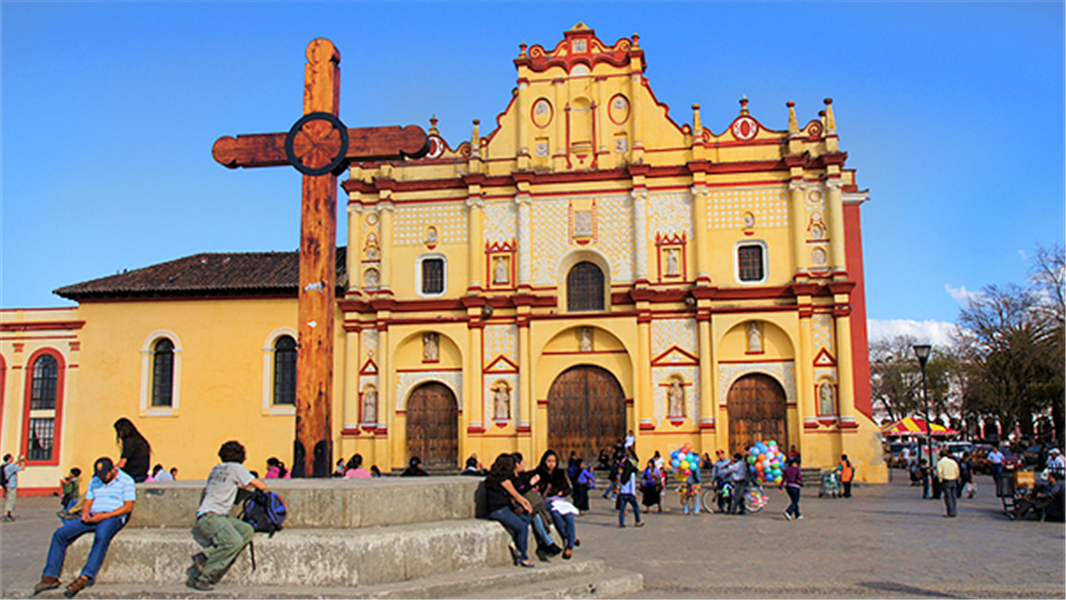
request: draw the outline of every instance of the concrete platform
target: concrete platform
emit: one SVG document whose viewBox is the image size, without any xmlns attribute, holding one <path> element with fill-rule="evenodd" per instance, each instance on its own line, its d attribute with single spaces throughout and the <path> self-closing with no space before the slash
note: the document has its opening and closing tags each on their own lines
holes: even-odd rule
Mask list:
<svg viewBox="0 0 1066 600">
<path fill-rule="evenodd" d="M 454 476 L 429 478 L 315 479 L 267 480 L 269 488 L 281 496 L 288 508 L 285 529 L 316 528 L 336 529 L 372 527 L 475 518 L 475 493 L 482 478 Z M 193 528 L 205 481 L 138 483 L 138 499 L 128 527 L 148 527 Z"/>
<path fill-rule="evenodd" d="M 374 528 L 348 529 L 286 529 L 269 538 L 266 534 L 256 534 L 254 542 L 257 568 L 253 572 L 248 549 L 242 552 L 224 578 L 227 584 L 239 586 L 341 586 L 352 587 L 374 585 L 432 576 L 463 569 L 509 565 L 511 561 L 508 545 L 510 537 L 498 523 L 473 519 Z M 137 584 L 153 587 L 185 584 L 193 555 L 203 550 L 189 529 L 126 527 L 113 541 L 98 580 L 112 584 Z M 85 536 L 71 545 L 61 580 L 72 580 L 86 559 L 91 546 L 91 536 Z"/>
<path fill-rule="evenodd" d="M 194 591 L 182 585 L 153 585 L 133 583 L 116 584 L 103 582 L 80 592 L 78 598 L 356 598 L 390 599 L 421 598 L 596 598 L 617 597 L 641 591 L 644 578 L 638 573 L 608 569 L 603 560 L 541 562 L 535 569 L 522 569 L 511 566 L 464 569 L 445 574 L 396 583 L 355 587 L 321 586 L 310 583 L 286 586 L 260 586 L 236 585 L 225 579 L 210 592 Z M 42 593 L 37 598 L 62 598 L 61 589 Z M 22 589 L 10 597 L 28 597 Z"/>
</svg>

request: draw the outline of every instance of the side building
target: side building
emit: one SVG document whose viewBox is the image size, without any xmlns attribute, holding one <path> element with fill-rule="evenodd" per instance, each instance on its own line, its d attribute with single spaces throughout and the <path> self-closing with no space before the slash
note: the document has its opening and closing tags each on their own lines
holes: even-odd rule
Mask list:
<svg viewBox="0 0 1066 600">
<path fill-rule="evenodd" d="M 636 35 L 608 45 L 579 23 L 552 49 L 522 46 L 510 102 L 484 137 L 476 120 L 470 141 L 449 144 L 430 123 L 431 151 L 424 159 L 353 165 L 342 185 L 347 195 L 348 245 L 339 252 L 333 410 L 336 455 L 358 453 L 384 470 L 400 468 L 414 455 L 430 465 L 454 468 L 473 453 L 487 463 L 499 452 L 516 450 L 535 457 L 549 448 L 591 459 L 633 430 L 641 457 L 690 444 L 700 452 L 735 451 L 760 439 L 798 448 L 806 466 L 830 467 L 847 452 L 863 481 L 886 481 L 878 429 L 872 420 L 864 299 L 860 206 L 867 199 L 839 147 L 832 102 L 803 126 L 788 102 L 786 131 L 768 129 L 740 102 L 740 113 L 718 133 L 702 124 L 697 104 L 689 123 L 677 124 L 649 87 L 644 52 Z M 201 255 L 56 290 L 80 303 L 81 393 L 73 412 L 88 425 L 69 443 L 92 460 L 92 446 L 115 448 L 111 420 L 129 415 L 148 436 L 160 461 L 204 477 L 219 443 L 235 436 L 248 443 L 251 465 L 273 455 L 291 460 L 294 423 L 287 383 L 295 377 L 296 253 Z"/>
</svg>

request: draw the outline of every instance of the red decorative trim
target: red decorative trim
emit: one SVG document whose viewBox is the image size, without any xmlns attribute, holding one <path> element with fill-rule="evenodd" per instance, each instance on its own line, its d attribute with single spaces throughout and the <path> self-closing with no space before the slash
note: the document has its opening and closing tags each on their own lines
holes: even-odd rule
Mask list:
<svg viewBox="0 0 1066 600">
<path fill-rule="evenodd" d="M 55 358 L 57 365 L 56 393 L 54 415 L 52 457 L 48 460 L 26 460 L 26 466 L 59 466 L 61 452 L 63 413 L 65 397 L 65 374 L 67 367 L 63 356 L 57 349 L 46 347 L 38 350 L 32 354 L 26 362 L 26 379 L 24 393 L 24 405 L 20 454 L 28 456 L 29 426 L 31 415 L 32 382 L 34 362 L 41 356 L 47 354 Z"/>
<path fill-rule="evenodd" d="M 623 399 L 624 403 L 628 406 L 632 406 L 634 403 L 634 399 L 632 398 L 627 398 Z"/>
<path fill-rule="evenodd" d="M 18 497 L 43 497 L 57 495 L 62 491 L 60 487 L 26 487 L 18 486 Z"/>
<path fill-rule="evenodd" d="M 814 430 L 818 429 L 819 426 L 817 422 L 809 422 L 805 421 L 802 427 L 806 430 Z"/>
<path fill-rule="evenodd" d="M 468 434 L 481 434 L 486 432 L 486 428 L 482 426 L 476 426 L 470 425 L 472 426 L 468 426 L 467 431 Z"/>
<path fill-rule="evenodd" d="M 483 368 L 483 373 L 514 373 L 518 372 L 518 365 L 503 355 L 500 355 Z M 506 366 L 503 368 L 496 367 L 501 363 Z"/>
<path fill-rule="evenodd" d="M 714 431 L 716 428 L 716 422 L 699 422 L 699 430 Z"/>
<path fill-rule="evenodd" d="M 775 359 L 753 360 L 722 360 L 716 361 L 720 364 L 750 364 L 771 363 L 775 362 L 782 363 L 792 362 L 794 360 L 790 358 L 791 359 Z"/>
<path fill-rule="evenodd" d="M 451 368 L 418 368 L 398 369 L 394 370 L 397 374 L 402 373 L 432 372 L 458 372 L 462 371 L 462 367 L 455 367 Z"/>
<path fill-rule="evenodd" d="M 537 405 L 546 407 L 549 403 L 549 399 L 538 399 L 537 401 Z"/>
<path fill-rule="evenodd" d="M 822 348 L 815 357 L 812 364 L 817 367 L 831 367 L 837 364 L 833 356 L 824 348 Z"/>
<path fill-rule="evenodd" d="M 14 342 L 13 345 L 13 351 L 16 353 L 20 353 L 24 351 L 25 342 Z"/>
<path fill-rule="evenodd" d="M 352 437 L 360 435 L 360 428 L 342 428 L 341 433 L 342 437 Z"/>
<path fill-rule="evenodd" d="M 586 352 L 578 351 L 546 351 L 542 353 L 542 356 L 551 356 L 574 355 L 618 354 L 627 354 L 626 350 L 595 350 Z"/>
<path fill-rule="evenodd" d="M 372 358 L 368 358 L 363 367 L 359 372 L 360 375 L 370 375 L 379 373 L 376 363 Z"/>
<path fill-rule="evenodd" d="M 658 356 L 652 359 L 651 366 L 660 366 L 664 367 L 669 366 L 698 366 L 700 358 L 674 345 Z M 662 360 L 674 352 L 680 353 L 689 360 L 686 362 L 671 362 L 667 363 Z"/>
<path fill-rule="evenodd" d="M 655 430 L 656 427 L 655 427 L 654 423 L 640 423 L 639 426 L 639 430 L 644 431 L 651 431 Z"/>
<path fill-rule="evenodd" d="M 668 417 L 667 419 L 670 423 L 676 427 L 678 427 L 685 423 L 687 419 L 684 417 Z"/>
<path fill-rule="evenodd" d="M 60 321 L 13 322 L 8 322 L 0 323 L 0 332 L 17 331 L 40 331 L 61 329 L 64 330 L 79 330 L 85 325 L 85 321 L 77 320 L 62 320 Z"/>
<path fill-rule="evenodd" d="M 631 101 L 623 94 L 617 93 L 608 100 L 607 110 L 608 116 L 612 123 L 616 125 L 623 125 L 628 119 L 632 111 L 632 106 Z M 626 102 L 627 106 L 624 117 L 619 120 L 615 120 L 612 113 L 614 100 L 618 97 L 622 97 Z"/>
<path fill-rule="evenodd" d="M 631 64 L 633 59 L 639 57 L 643 60 L 643 49 L 633 47 L 633 42 L 628 38 L 621 38 L 611 47 L 607 46 L 595 36 L 594 30 L 590 29 L 574 30 L 564 32 L 565 38 L 557 44 L 553 50 L 547 51 L 540 44 L 529 47 L 528 54 L 513 60 L 517 68 L 526 67 L 537 73 L 542 73 L 553 67 L 562 67 L 568 74 L 576 64 L 583 64 L 589 67 L 590 77 L 594 66 L 601 63 L 606 63 L 616 67 L 624 67 Z M 584 51 L 571 50 L 582 42 L 586 45 Z M 641 72 L 647 67 L 641 60 Z"/>
<path fill-rule="evenodd" d="M 539 129 L 545 129 L 550 126 L 554 118 L 554 107 L 550 100 L 544 97 L 539 97 L 530 105 L 530 122 Z M 547 105 L 549 109 L 547 120 L 543 125 L 539 124 L 536 116 L 534 112 L 538 103 L 544 101 Z"/>
<path fill-rule="evenodd" d="M 527 433 L 531 432 L 531 425 L 517 425 L 516 428 L 516 432 L 519 433 Z"/>
</svg>

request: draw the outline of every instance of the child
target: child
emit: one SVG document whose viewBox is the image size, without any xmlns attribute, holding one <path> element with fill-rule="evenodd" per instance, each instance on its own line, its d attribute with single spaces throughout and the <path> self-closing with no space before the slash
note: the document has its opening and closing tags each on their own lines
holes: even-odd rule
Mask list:
<svg viewBox="0 0 1066 600">
<path fill-rule="evenodd" d="M 575 507 L 579 509 L 580 514 L 590 511 L 588 491 L 595 488 L 595 476 L 591 466 L 585 466 L 581 458 L 576 459 L 577 476 L 573 484 L 573 497 Z"/>
<path fill-rule="evenodd" d="M 264 478 L 269 479 L 274 479 L 291 478 L 291 474 L 282 461 L 281 461 L 275 457 L 270 457 L 267 461 L 268 470 Z"/>
<path fill-rule="evenodd" d="M 61 478 L 62 494 L 61 503 L 62 509 L 68 511 L 78 503 L 80 491 L 79 482 L 79 478 L 81 471 L 78 467 L 72 467 L 67 477 Z"/>
<path fill-rule="evenodd" d="M 239 488 L 253 488 L 266 491 L 266 484 L 253 476 L 243 465 L 246 457 L 243 445 L 236 441 L 229 441 L 222 445 L 218 454 L 222 462 L 214 466 L 210 472 L 198 511 L 194 532 L 211 540 L 213 545 L 194 559 L 200 572 L 195 578 L 190 578 L 187 584 L 191 588 L 202 591 L 211 590 L 219 577 L 225 572 L 254 535 L 254 528 L 249 524 L 229 515 Z"/>
<path fill-rule="evenodd" d="M 641 519 L 641 515 L 636 498 L 638 468 L 633 464 L 629 455 L 621 461 L 618 479 L 618 489 L 619 527 L 625 528 L 625 517 L 627 505 L 631 505 L 634 512 L 636 527 L 642 527 L 643 523 Z"/>
<path fill-rule="evenodd" d="M 690 469 L 690 473 L 686 478 L 685 482 L 678 487 L 678 491 L 680 495 L 682 504 L 683 512 L 686 515 L 690 513 L 697 515 L 700 513 L 701 473 L 700 466 Z"/>
</svg>

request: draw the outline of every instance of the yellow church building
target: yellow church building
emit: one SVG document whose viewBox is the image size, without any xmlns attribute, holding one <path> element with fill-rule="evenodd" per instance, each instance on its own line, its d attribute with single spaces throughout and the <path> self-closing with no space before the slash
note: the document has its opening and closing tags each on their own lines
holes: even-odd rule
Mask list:
<svg viewBox="0 0 1066 600">
<path fill-rule="evenodd" d="M 638 35 L 608 45 L 580 23 L 552 48 L 522 45 L 515 61 L 518 82 L 488 135 L 475 120 L 470 141 L 444 141 L 431 120 L 429 154 L 419 159 L 352 165 L 346 180 L 348 239 L 338 255 L 333 411 L 335 460 L 358 452 L 384 471 L 402 468 L 413 455 L 432 467 L 458 468 L 471 453 L 488 463 L 499 452 L 518 451 L 535 458 L 547 448 L 592 459 L 632 431 L 641 457 L 691 444 L 697 453 L 738 452 L 759 439 L 798 449 L 806 467 L 831 467 L 848 453 L 861 481 L 886 481 L 878 427 L 872 422 L 859 207 L 867 199 L 839 146 L 832 101 L 802 126 L 792 102 L 787 103 L 787 130 L 772 130 L 749 112 L 746 98 L 732 122 L 703 125 L 697 104 L 680 124 L 651 90 Z M 248 446 L 249 466 L 263 471 L 266 457 L 293 458 L 298 256 L 292 253 L 200 254 L 55 290 L 79 305 L 70 309 L 2 311 L 0 327 L 3 450 L 31 458 L 19 484 L 28 489 L 53 489 L 65 470 L 118 450 L 111 424 L 122 415 L 132 419 L 153 445 L 153 462 L 179 467 L 181 478 L 204 478 L 222 441 L 237 438 Z"/>
</svg>

